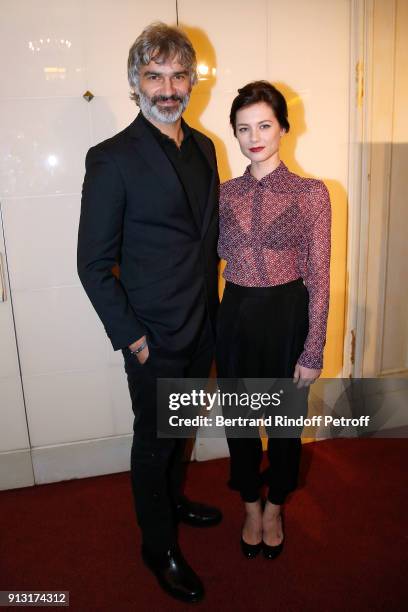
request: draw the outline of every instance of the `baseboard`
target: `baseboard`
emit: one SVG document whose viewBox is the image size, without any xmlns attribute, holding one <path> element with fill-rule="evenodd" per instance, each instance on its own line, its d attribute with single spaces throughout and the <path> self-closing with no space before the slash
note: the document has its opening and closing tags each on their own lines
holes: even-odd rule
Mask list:
<svg viewBox="0 0 408 612">
<path fill-rule="evenodd" d="M 132 441 L 132 435 L 119 436 L 60 445 L 32 448 L 32 459 L 35 484 L 41 484 L 62 481 L 77 478 L 82 478 L 122 472 L 130 470 L 130 453 Z"/>
<path fill-rule="evenodd" d="M 34 483 L 33 469 L 30 450 L 28 449 L 0 453 L 0 490 L 12 489 L 32 486 Z"/>
<path fill-rule="evenodd" d="M 132 440 L 132 435 L 119 436 L 52 446 L 39 447 L 29 450 L 0 453 L 0 490 L 4 490 L 49 483 L 128 471 L 130 467 L 130 455 Z M 226 456 L 228 452 L 225 439 L 213 440 L 205 438 L 198 439 L 193 450 L 192 459 L 200 461 Z"/>
<path fill-rule="evenodd" d="M 197 433 L 192 456 L 192 460 L 201 461 L 223 458 L 229 456 L 229 450 L 225 436 L 221 437 L 220 436 L 212 438 L 200 435 L 200 428 Z"/>
</svg>

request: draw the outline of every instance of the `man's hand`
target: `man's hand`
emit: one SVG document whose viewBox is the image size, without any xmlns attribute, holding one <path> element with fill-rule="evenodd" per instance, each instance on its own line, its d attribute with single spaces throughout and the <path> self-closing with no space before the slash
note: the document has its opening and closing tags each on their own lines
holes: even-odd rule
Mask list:
<svg viewBox="0 0 408 612">
<path fill-rule="evenodd" d="M 314 383 L 319 377 L 321 373 L 322 369 L 313 369 L 309 368 L 296 364 L 294 374 L 293 381 L 297 386 L 298 390 L 303 387 L 307 387 Z"/>
<path fill-rule="evenodd" d="M 133 356 L 138 359 L 139 363 L 143 365 L 147 360 L 149 356 L 149 349 L 147 343 L 145 347 L 140 353 L 139 353 Z M 138 348 L 144 343 L 146 342 L 146 336 L 143 336 L 130 345 L 129 346 L 130 351 L 133 352 Z"/>
</svg>

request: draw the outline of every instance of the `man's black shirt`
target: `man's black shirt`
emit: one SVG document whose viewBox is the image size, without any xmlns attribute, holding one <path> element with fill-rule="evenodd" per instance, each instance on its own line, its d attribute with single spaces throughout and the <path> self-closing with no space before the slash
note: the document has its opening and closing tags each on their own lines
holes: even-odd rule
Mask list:
<svg viewBox="0 0 408 612">
<path fill-rule="evenodd" d="M 189 204 L 193 210 L 198 210 L 202 221 L 207 201 L 211 176 L 211 171 L 207 162 L 195 141 L 190 128 L 182 119 L 181 124 L 184 137 L 179 149 L 175 141 L 162 132 L 142 115 L 144 121 L 149 127 L 168 158 L 172 164 L 182 185 Z"/>
</svg>

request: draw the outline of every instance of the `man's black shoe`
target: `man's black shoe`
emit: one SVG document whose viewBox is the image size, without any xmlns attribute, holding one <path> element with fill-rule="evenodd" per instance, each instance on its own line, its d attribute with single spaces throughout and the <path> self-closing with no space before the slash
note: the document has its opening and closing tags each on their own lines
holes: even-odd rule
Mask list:
<svg viewBox="0 0 408 612">
<path fill-rule="evenodd" d="M 146 548 L 142 546 L 142 557 L 144 562 L 147 566 L 154 574 L 163 590 L 175 598 L 187 602 L 191 603 L 200 601 L 204 596 L 204 588 L 202 582 L 185 560 L 177 546 L 170 549 L 161 555 L 155 555 L 149 552 Z"/>
<path fill-rule="evenodd" d="M 176 505 L 176 515 L 178 520 L 195 527 L 207 527 L 216 525 L 222 521 L 222 513 L 217 508 L 199 503 L 189 501 L 186 497 L 180 499 Z"/>
</svg>

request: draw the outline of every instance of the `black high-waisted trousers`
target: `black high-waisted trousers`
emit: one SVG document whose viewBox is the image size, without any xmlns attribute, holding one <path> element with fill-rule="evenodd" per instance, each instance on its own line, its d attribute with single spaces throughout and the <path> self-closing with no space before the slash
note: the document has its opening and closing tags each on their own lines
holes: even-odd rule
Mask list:
<svg viewBox="0 0 408 612">
<path fill-rule="evenodd" d="M 285 284 L 269 287 L 244 287 L 227 282 L 219 312 L 216 355 L 218 379 L 255 378 L 281 378 L 292 379 L 296 363 L 303 349 L 308 330 L 308 292 L 302 278 Z M 268 449 L 269 467 L 262 480 L 260 472 L 262 457 L 262 444 L 259 436 L 243 438 L 229 437 L 227 428 L 226 432 L 230 455 L 230 487 L 239 491 L 244 502 L 253 502 L 259 498 L 262 485 L 266 483 L 269 487 L 268 498 L 273 504 L 282 504 L 288 494 L 296 488 L 297 484 L 301 450 L 301 437 L 268 437 Z M 307 415 L 307 388 L 300 391 L 303 416 Z"/>
</svg>

